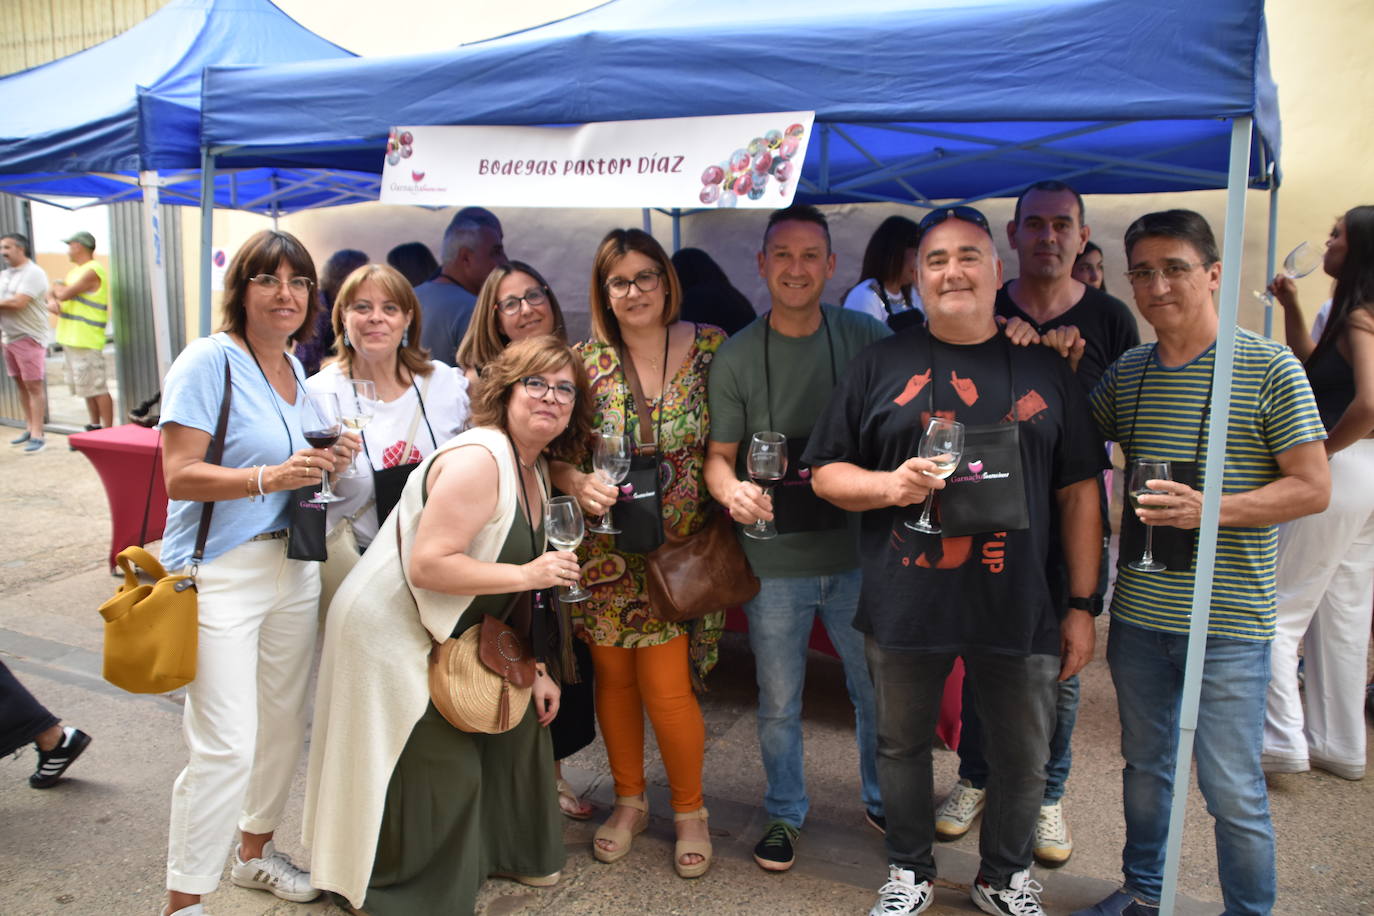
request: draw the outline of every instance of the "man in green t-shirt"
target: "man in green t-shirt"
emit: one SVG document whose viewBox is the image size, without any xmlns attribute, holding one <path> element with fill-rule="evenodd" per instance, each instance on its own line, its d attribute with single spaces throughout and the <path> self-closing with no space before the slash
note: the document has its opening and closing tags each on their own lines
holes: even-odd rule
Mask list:
<svg viewBox="0 0 1374 916">
<path fill-rule="evenodd" d="M 874 694 L 864 655 L 862 635 L 852 625 L 860 590 L 856 517 L 820 500 L 811 490 L 809 470 L 798 464 L 814 422 L 851 357 L 890 332 L 883 324 L 863 313 L 821 305 L 821 295 L 836 266 L 826 219 L 814 206 L 796 205 L 771 214 L 757 262 L 770 292 L 771 309 L 721 346 L 712 365 L 709 383 L 711 428 L 705 474 L 710 493 L 745 527 L 759 520 L 775 521 L 779 534 L 764 540 L 741 536 L 742 544 L 761 583 L 760 593 L 745 606 L 759 689 L 758 734 L 767 780 L 765 805 L 770 821 L 754 852 L 756 863 L 770 872 L 791 868 L 795 844 L 809 807 L 804 781 L 801 712 L 808 643 L 815 618 L 819 615 L 842 662 L 849 695 L 855 707 L 863 801 L 869 823 L 883 831 L 885 819 L 877 781 Z M 754 432 L 775 431 L 788 437 L 789 468 L 771 496 L 746 479 L 746 455 Z"/>
</svg>

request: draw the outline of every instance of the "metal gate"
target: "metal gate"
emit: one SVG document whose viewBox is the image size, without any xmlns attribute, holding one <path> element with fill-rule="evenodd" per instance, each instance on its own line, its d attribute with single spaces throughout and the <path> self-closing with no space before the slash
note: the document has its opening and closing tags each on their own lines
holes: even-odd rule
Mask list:
<svg viewBox="0 0 1374 916">
<path fill-rule="evenodd" d="M 34 236 L 31 224 L 29 202 L 10 195 L 0 194 L 0 235 L 10 233 L 19 233 L 32 240 Z M 0 371 L 0 424 L 19 426 L 23 427 L 23 409 L 18 386 L 6 371 Z"/>
</svg>

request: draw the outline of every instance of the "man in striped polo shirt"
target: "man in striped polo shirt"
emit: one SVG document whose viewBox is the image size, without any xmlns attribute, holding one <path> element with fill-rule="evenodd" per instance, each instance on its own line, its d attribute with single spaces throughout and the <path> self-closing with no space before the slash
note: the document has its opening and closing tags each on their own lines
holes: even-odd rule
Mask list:
<svg viewBox="0 0 1374 916">
<path fill-rule="evenodd" d="M 1207 427 L 1219 321 L 1212 297 L 1220 285 L 1220 258 L 1212 231 L 1201 215 L 1184 209 L 1142 215 L 1125 232 L 1128 272 L 1137 308 L 1156 331 L 1157 343 L 1132 348 L 1108 369 L 1089 399 L 1101 435 L 1120 444 L 1129 460 L 1168 460 L 1172 479 L 1151 479 L 1136 511 L 1123 512 L 1121 560 L 1113 596 L 1107 656 L 1117 694 L 1125 762 L 1123 789 L 1126 826 L 1122 890 L 1073 916 L 1146 916 L 1159 910 L 1196 558 L 1196 530 L 1200 524 Z M 1275 849 L 1260 755 L 1271 642 L 1274 635 L 1276 523 L 1323 510 L 1331 492 L 1322 425 L 1302 367 L 1286 346 L 1238 328 L 1212 600 L 1194 753 L 1200 789 L 1215 819 L 1219 873 L 1226 914 L 1269 914 L 1276 897 Z M 1143 572 L 1128 565 L 1141 556 L 1141 523 L 1153 526 L 1153 554 L 1167 568 Z"/>
</svg>

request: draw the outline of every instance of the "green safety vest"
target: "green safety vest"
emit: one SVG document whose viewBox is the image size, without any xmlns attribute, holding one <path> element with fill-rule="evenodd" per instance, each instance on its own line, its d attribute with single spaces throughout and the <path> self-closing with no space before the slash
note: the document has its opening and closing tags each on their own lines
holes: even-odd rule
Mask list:
<svg viewBox="0 0 1374 916">
<path fill-rule="evenodd" d="M 61 311 L 56 330 L 56 342 L 64 346 L 101 350 L 105 343 L 105 330 L 108 320 L 109 284 L 105 266 L 93 259 L 84 264 L 73 267 L 68 273 L 65 281 L 68 286 L 73 285 L 87 269 L 93 270 L 101 280 L 99 288 L 72 299 L 61 302 Z"/>
</svg>

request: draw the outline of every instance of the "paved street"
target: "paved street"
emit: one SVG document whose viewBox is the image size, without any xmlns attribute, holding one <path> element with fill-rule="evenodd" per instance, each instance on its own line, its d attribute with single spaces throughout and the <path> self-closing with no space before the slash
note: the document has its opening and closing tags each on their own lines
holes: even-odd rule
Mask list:
<svg viewBox="0 0 1374 916">
<path fill-rule="evenodd" d="M 35 792 L 25 782 L 36 761 L 31 747 L 0 763 L 0 913 L 4 916 L 153 916 L 160 901 L 170 785 L 184 762 L 178 697 L 130 696 L 100 680 L 101 622 L 96 609 L 115 587 L 104 566 L 110 536 L 104 492 L 85 457 L 67 450 L 65 437 L 51 436 L 48 451 L 31 457 L 0 445 L 0 517 L 8 534 L 0 564 L 0 657 L 58 716 L 92 734 L 95 742 L 58 788 Z M 595 822 L 567 824 L 568 866 L 558 887 L 537 891 L 504 881 L 487 882 L 479 910 L 489 916 L 603 914 L 865 914 L 886 874 L 881 838 L 863 823 L 851 722 L 838 662 L 815 654 L 808 676 L 806 749 L 812 811 L 800 843 L 798 865 L 786 875 L 765 874 L 752 863 L 751 849 L 763 827 L 761 770 L 754 731 L 752 659 L 743 638 L 729 635 L 703 701 L 707 724 L 706 790 L 717 860 L 708 876 L 688 883 L 671 873 L 672 829 L 663 767 L 650 752 L 652 824 L 627 859 L 611 867 L 594 862 L 588 849 Z M 1354 783 L 1317 773 L 1274 778 L 1271 790 L 1279 848 L 1280 914 L 1374 914 L 1374 780 Z M 1122 828 L 1115 700 L 1103 657 L 1106 618 L 1101 620 L 1097 656 L 1086 672 L 1066 809 L 1077 842 L 1073 859 L 1059 871 L 1036 870 L 1047 912 L 1062 915 L 1104 896 L 1117 886 Z M 1194 789 L 1188 812 L 1179 914 L 1214 914 L 1221 911 L 1209 817 Z M 966 894 L 977 866 L 977 827 L 967 837 L 937 849 L 942 878 L 933 914 L 976 912 Z M 211 916 L 331 916 L 339 911 L 328 902 L 300 906 L 227 884 L 206 902 Z M 614 793 L 599 742 L 568 761 L 567 774 L 604 810 Z M 299 839 L 304 760 L 279 845 L 303 862 L 309 858 Z M 955 779 L 956 757 L 946 751 L 936 756 L 936 792 L 944 793 Z"/>
</svg>

